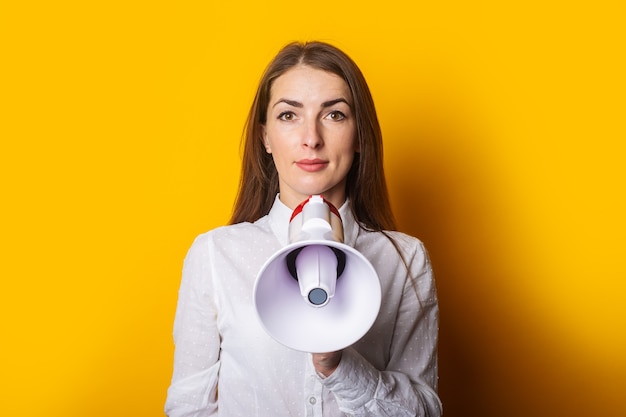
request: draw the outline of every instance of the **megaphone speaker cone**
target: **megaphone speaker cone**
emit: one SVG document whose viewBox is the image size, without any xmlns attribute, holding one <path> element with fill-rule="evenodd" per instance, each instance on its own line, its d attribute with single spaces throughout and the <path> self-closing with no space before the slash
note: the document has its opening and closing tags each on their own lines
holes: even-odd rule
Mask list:
<svg viewBox="0 0 626 417">
<path fill-rule="evenodd" d="M 377 274 L 367 259 L 353 248 L 342 243 L 322 240 L 292 243 L 274 254 L 264 265 L 258 275 L 254 288 L 254 302 L 256 311 L 262 325 L 268 334 L 278 342 L 290 348 L 301 351 L 315 353 L 331 352 L 343 349 L 355 343 L 370 329 L 379 313 L 381 298 L 381 289 Z M 325 286 L 334 286 L 334 295 L 329 295 L 329 289 L 318 282 L 304 297 L 299 283 L 293 276 L 288 267 L 287 257 L 294 251 L 304 251 L 322 253 L 336 257 L 333 252 L 340 251 L 345 258 L 342 274 L 337 278 L 337 261 L 332 262 L 331 257 L 325 260 L 323 270 L 331 271 L 332 283 Z M 302 268 L 310 268 L 312 262 L 303 262 Z M 329 259 L 333 267 L 328 268 Z M 302 270 L 303 275 L 310 272 Z M 327 252 L 327 248 L 333 249 Z"/>
</svg>

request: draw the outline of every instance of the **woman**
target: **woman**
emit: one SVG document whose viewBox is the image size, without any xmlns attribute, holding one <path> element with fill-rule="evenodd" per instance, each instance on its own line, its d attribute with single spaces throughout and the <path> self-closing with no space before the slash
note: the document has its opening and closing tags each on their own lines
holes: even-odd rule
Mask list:
<svg viewBox="0 0 626 417">
<path fill-rule="evenodd" d="M 381 133 L 370 92 L 358 67 L 343 52 L 323 42 L 293 43 L 282 49 L 268 67 L 262 79 L 247 120 L 241 184 L 230 224 L 197 237 L 185 260 L 174 329 L 176 347 L 174 370 L 165 410 L 170 417 L 190 416 L 267 417 L 296 416 L 440 416 L 442 407 L 437 394 L 437 362 L 438 304 L 429 259 L 421 241 L 394 230 L 383 170 Z M 382 284 L 382 308 L 373 326 L 363 338 L 344 351 L 319 354 L 297 352 L 279 344 L 264 332 L 254 313 L 252 290 L 257 272 L 271 255 L 288 243 L 288 224 L 293 209 L 312 194 L 321 194 L 339 210 L 344 226 L 344 242 L 360 251 L 374 266 Z"/>
</svg>

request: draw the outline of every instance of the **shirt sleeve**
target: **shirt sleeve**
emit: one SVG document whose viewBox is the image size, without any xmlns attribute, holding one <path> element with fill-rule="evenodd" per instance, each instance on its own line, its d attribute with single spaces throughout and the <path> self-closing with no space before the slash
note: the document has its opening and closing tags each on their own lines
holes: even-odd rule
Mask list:
<svg viewBox="0 0 626 417">
<path fill-rule="evenodd" d="M 217 385 L 219 368 L 220 338 L 217 326 L 217 310 L 209 288 L 211 283 L 207 235 L 201 235 L 193 243 L 185 259 L 174 325 L 174 338 L 175 346 L 173 375 L 165 406 L 165 413 L 170 417 L 205 417 L 217 415 Z"/>
<path fill-rule="evenodd" d="M 390 358 L 384 370 L 377 369 L 352 347 L 344 350 L 341 361 L 337 369 L 327 378 L 322 379 L 322 383 L 335 395 L 341 411 L 356 417 L 391 416 L 400 417 L 404 416 L 439 417 L 442 413 L 442 406 L 437 393 L 438 304 L 432 270 L 427 253 L 420 241 L 414 249 L 412 256 L 407 260 L 409 271 L 404 288 L 396 319 L 391 346 Z"/>
</svg>

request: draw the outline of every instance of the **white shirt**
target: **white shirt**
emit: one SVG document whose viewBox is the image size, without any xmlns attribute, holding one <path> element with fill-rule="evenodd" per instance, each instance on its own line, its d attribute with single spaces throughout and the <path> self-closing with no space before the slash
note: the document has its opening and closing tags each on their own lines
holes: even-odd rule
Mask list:
<svg viewBox="0 0 626 417">
<path fill-rule="evenodd" d="M 431 267 L 426 251 L 419 240 L 398 232 L 387 232 L 397 244 L 410 268 L 408 272 L 395 247 L 382 233 L 365 231 L 355 221 L 346 202 L 340 209 L 344 230 L 344 243 L 357 249 L 372 263 L 380 278 L 382 289 L 382 302 L 379 315 L 369 332 L 359 341 L 344 351 L 338 368 L 326 379 L 315 373 L 310 354 L 292 350 L 276 342 L 263 330 L 254 310 L 252 298 L 254 282 L 258 271 L 269 257 L 288 243 L 288 225 L 292 211 L 277 198 L 270 213 L 254 223 L 243 223 L 222 227 L 201 235 L 194 241 L 185 260 L 174 327 L 175 352 L 173 376 L 165 407 L 166 414 L 171 417 L 225 416 L 230 417 L 258 417 L 413 416 L 441 416 L 441 404 L 436 392 L 437 378 L 438 305 Z"/>
</svg>

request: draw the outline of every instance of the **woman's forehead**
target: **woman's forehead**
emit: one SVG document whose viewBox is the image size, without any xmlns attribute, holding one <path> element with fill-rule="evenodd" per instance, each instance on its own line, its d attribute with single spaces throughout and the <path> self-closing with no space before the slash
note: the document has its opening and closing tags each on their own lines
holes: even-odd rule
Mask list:
<svg viewBox="0 0 626 417">
<path fill-rule="evenodd" d="M 277 100 L 286 99 L 290 100 L 323 101 L 332 100 L 341 97 L 351 102 L 351 94 L 347 83 L 339 76 L 333 73 L 306 65 L 299 65 L 290 69 L 277 78 L 272 85 L 270 93 L 270 100 L 273 102 Z"/>
</svg>

